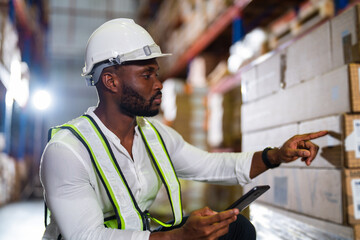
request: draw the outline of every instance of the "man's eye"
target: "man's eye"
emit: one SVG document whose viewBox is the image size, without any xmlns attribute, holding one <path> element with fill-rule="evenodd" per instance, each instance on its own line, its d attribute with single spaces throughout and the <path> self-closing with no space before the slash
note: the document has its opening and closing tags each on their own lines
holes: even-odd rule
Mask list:
<svg viewBox="0 0 360 240">
<path fill-rule="evenodd" d="M 157 78 L 159 77 L 159 73 L 154 71 L 155 72 L 144 72 L 142 75 L 143 78 L 145 79 L 149 79 L 153 77 Z"/>
</svg>

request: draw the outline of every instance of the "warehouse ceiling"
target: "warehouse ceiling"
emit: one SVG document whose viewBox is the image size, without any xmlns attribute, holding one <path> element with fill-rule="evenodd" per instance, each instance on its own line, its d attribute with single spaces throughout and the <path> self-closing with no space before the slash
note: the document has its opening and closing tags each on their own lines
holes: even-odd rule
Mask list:
<svg viewBox="0 0 360 240">
<path fill-rule="evenodd" d="M 137 0 L 108 0 L 104 1 L 92 0 L 50 0 L 50 21 L 49 44 L 50 57 L 55 58 L 82 58 L 86 44 L 88 38 L 93 31 L 103 23 L 110 19 L 122 17 L 129 18 L 134 18 L 139 4 Z"/>
</svg>

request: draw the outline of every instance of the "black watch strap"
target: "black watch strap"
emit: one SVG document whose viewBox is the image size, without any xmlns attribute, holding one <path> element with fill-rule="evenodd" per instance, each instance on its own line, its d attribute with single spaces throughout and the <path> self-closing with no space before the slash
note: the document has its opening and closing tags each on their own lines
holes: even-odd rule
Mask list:
<svg viewBox="0 0 360 240">
<path fill-rule="evenodd" d="M 275 148 L 269 147 L 268 147 L 264 149 L 262 153 L 262 160 L 267 167 L 270 168 L 275 168 L 279 166 L 280 164 L 281 163 L 277 164 L 272 164 L 269 160 L 267 154 L 268 151 L 273 149 Z"/>
</svg>

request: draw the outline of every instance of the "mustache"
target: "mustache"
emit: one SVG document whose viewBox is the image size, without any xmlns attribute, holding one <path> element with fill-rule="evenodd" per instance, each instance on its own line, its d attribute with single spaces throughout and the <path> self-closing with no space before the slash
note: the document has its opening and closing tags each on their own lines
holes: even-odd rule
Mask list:
<svg viewBox="0 0 360 240">
<path fill-rule="evenodd" d="M 160 90 L 150 98 L 150 102 L 151 102 L 156 98 L 159 96 L 161 97 L 162 96 L 162 92 Z"/>
</svg>

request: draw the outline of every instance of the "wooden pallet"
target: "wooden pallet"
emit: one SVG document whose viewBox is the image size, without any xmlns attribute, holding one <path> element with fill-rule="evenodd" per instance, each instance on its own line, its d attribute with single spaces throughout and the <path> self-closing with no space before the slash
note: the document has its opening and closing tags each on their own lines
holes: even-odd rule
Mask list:
<svg viewBox="0 0 360 240">
<path fill-rule="evenodd" d="M 308 1 L 301 5 L 297 13 L 295 9 L 293 9 L 288 12 L 283 16 L 272 23 L 270 25 L 268 29 L 269 35 L 269 48 L 274 49 L 283 43 L 306 31 L 313 27 L 317 24 L 323 21 L 332 17 L 335 13 L 335 9 L 333 0 L 320 0 L 316 1 Z"/>
</svg>

